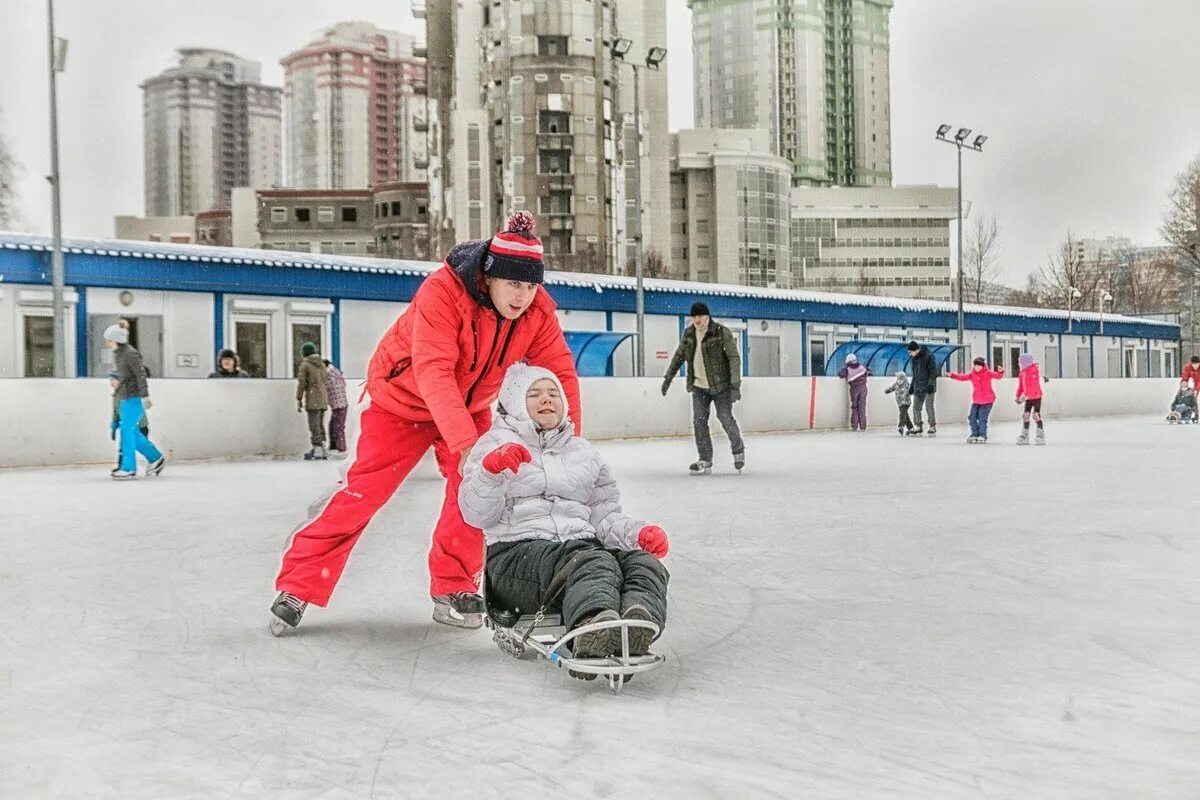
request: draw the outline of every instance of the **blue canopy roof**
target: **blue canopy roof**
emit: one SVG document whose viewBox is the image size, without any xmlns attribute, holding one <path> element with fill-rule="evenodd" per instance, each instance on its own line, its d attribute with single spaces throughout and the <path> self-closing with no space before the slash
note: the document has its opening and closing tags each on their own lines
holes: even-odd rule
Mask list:
<svg viewBox="0 0 1200 800">
<path fill-rule="evenodd" d="M 835 376 L 845 363 L 846 356 L 852 353 L 857 357 L 858 362 L 864 365 L 875 376 L 886 376 L 902 370 L 911 376 L 911 359 L 907 350 L 907 342 L 853 340 L 837 347 L 826 362 L 826 376 Z M 951 356 L 962 347 L 954 344 L 925 344 L 940 370 L 944 369 Z"/>
<path fill-rule="evenodd" d="M 595 331 L 564 331 L 565 338 L 574 356 L 577 372 L 580 377 L 602 377 L 611 374 L 609 366 L 613 353 L 625 340 L 635 335 L 631 332 Z"/>
</svg>

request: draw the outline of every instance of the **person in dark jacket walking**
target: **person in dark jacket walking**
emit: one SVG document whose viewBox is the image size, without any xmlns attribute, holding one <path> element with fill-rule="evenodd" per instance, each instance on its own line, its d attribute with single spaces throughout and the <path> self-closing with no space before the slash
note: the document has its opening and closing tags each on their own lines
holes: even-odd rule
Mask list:
<svg viewBox="0 0 1200 800">
<path fill-rule="evenodd" d="M 140 352 L 128 344 L 129 332 L 127 325 L 122 321 L 107 328 L 104 333 L 105 344 L 113 353 L 114 371 L 117 375 L 118 421 L 121 454 L 119 466 L 110 473 L 115 480 L 128 480 L 136 477 L 137 463 L 136 456 L 139 452 L 148 462 L 146 476 L 158 475 L 165 465 L 165 458 L 157 448 L 138 428 L 140 422 L 151 405 L 145 370 Z"/>
<path fill-rule="evenodd" d="M 868 392 L 868 383 L 867 379 L 871 374 L 868 368 L 858 362 L 857 356 L 853 353 L 846 355 L 846 362 L 843 368 L 838 372 L 838 376 L 847 382 L 850 397 L 851 409 L 851 422 L 852 430 L 865 432 L 867 425 L 866 407 Z"/>
<path fill-rule="evenodd" d="M 347 450 L 345 428 L 348 411 L 348 401 L 346 393 L 346 383 L 343 373 L 326 358 L 324 362 L 327 371 L 326 378 L 326 386 L 330 408 L 329 435 L 330 448 L 337 458 L 345 458 Z"/>
<path fill-rule="evenodd" d="M 926 411 L 929 419 L 929 436 L 936 435 L 935 397 L 939 370 L 934 358 L 927 348 L 911 340 L 907 347 L 912 367 L 912 388 L 915 428 L 914 435 L 922 435 L 923 431 L 922 410 Z"/>
<path fill-rule="evenodd" d="M 729 439 L 735 467 L 740 473 L 745 463 L 745 448 L 738 424 L 733 414 L 733 404 L 741 400 L 741 357 L 736 338 L 728 328 L 711 319 L 708 306 L 702 302 L 695 302 L 691 308 L 692 325 L 688 326 L 667 369 L 662 386 L 662 393 L 665 397 L 672 381 L 682 365 L 687 364 L 687 389 L 693 395 L 693 424 L 699 459 L 688 468 L 692 475 L 711 475 L 713 459 L 713 446 L 709 429 L 710 407 L 715 404 L 717 415 Z"/>
<path fill-rule="evenodd" d="M 316 345 L 308 341 L 300 347 L 303 358 L 298 367 L 296 396 L 298 413 L 307 411 L 312 449 L 303 455 L 305 460 L 325 460 L 328 456 L 325 445 L 324 414 L 329 407 L 329 400 L 326 384 L 326 369 L 324 361 L 317 352 Z"/>
<path fill-rule="evenodd" d="M 240 368 L 240 360 L 237 354 L 234 350 L 226 348 L 221 350 L 218 356 L 217 369 L 209 374 L 207 378 L 246 378 L 250 375 Z"/>
</svg>

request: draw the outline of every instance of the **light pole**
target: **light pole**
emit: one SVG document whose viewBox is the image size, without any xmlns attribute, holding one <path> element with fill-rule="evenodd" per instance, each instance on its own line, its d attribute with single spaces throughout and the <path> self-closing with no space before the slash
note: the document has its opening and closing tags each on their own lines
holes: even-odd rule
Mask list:
<svg viewBox="0 0 1200 800">
<path fill-rule="evenodd" d="M 1099 322 L 1099 335 L 1103 337 L 1104 331 L 1104 320 L 1105 304 L 1111 302 L 1113 299 L 1113 295 L 1107 291 L 1103 291 L 1100 297 L 1099 308 L 1099 313 L 1100 317 Z"/>
<path fill-rule="evenodd" d="M 52 245 L 51 252 L 53 320 L 53 377 L 66 377 L 66 354 L 64 293 L 65 273 L 62 248 L 61 225 L 60 178 L 59 169 L 56 74 L 64 70 L 67 46 L 67 41 L 55 38 L 53 0 L 47 0 L 49 72 L 50 136 L 51 171 L 47 178 L 51 186 L 52 196 Z"/>
<path fill-rule="evenodd" d="M 1073 333 L 1073 321 L 1072 317 L 1073 311 L 1073 301 L 1081 298 L 1082 294 L 1078 289 L 1072 286 L 1067 288 L 1067 308 L 1068 312 L 1067 325 L 1067 334 Z"/>
<path fill-rule="evenodd" d="M 957 328 L 958 360 L 960 373 L 965 371 L 965 354 L 963 349 L 965 321 L 964 306 L 963 240 L 962 189 L 962 152 L 964 147 L 982 153 L 982 147 L 988 137 L 984 135 L 977 135 L 970 145 L 966 141 L 972 132 L 969 128 L 960 128 L 955 134 L 953 140 L 945 138 L 953 126 L 949 124 L 942 124 L 937 127 L 935 139 L 956 146 L 958 159 L 957 209 L 958 231 L 957 314 Z"/>
<path fill-rule="evenodd" d="M 618 38 L 613 41 L 610 51 L 615 63 L 627 66 L 634 72 L 634 123 L 636 131 L 637 163 L 637 180 L 635 184 L 635 203 L 637 210 L 638 229 L 635 239 L 636 319 L 635 375 L 639 377 L 645 377 L 645 335 L 644 272 L 644 208 L 642 200 L 643 156 L 640 105 L 640 73 L 643 68 L 658 70 L 667 53 L 666 49 L 661 47 L 650 47 L 643 65 L 623 60 L 632 46 L 632 40 L 624 38 Z"/>
</svg>

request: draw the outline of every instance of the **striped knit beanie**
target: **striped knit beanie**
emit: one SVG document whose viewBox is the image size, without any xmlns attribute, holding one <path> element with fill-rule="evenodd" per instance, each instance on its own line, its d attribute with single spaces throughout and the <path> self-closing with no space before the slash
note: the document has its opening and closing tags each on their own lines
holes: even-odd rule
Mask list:
<svg viewBox="0 0 1200 800">
<path fill-rule="evenodd" d="M 484 266 L 484 272 L 487 277 L 541 284 L 543 280 L 544 271 L 542 242 L 532 233 L 536 221 L 530 212 L 522 210 L 514 213 L 508 218 L 505 230 L 498 232 L 489 243 L 488 254 Z"/>
</svg>

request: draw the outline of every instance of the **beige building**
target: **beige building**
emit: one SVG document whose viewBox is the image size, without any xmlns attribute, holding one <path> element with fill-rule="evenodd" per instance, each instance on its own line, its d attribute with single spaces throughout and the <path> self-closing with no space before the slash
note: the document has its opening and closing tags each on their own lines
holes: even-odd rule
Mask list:
<svg viewBox="0 0 1200 800">
<path fill-rule="evenodd" d="M 791 192 L 791 254 L 794 272 L 804 288 L 822 291 L 950 300 L 952 279 L 950 225 L 957 215 L 957 195 L 954 189 L 931 186 L 901 186 L 892 188 L 796 187 Z"/>
<path fill-rule="evenodd" d="M 514 208 L 534 211 L 549 263 L 556 269 L 590 272 L 620 272 L 634 253 L 640 210 L 646 224 L 645 246 L 669 258 L 669 179 L 665 68 L 643 71 L 641 98 L 646 170 L 637 175 L 632 70 L 617 64 L 609 49 L 616 37 L 633 40 L 627 59 L 642 63 L 650 46 L 665 44 L 665 0 L 572 0 L 556 3 L 458 3 L 453 0 L 414 4 L 414 13 L 426 20 L 430 103 L 430 208 L 434 253 L 444 253 L 458 240 L 490 236 Z M 634 201 L 638 179 L 642 189 L 641 209 Z"/>
<path fill-rule="evenodd" d="M 890 129 L 889 15 L 893 0 L 689 0 L 692 16 L 696 124 L 705 128 L 760 128 L 769 131 L 771 150 L 794 163 L 793 182 L 799 185 L 890 186 L 892 179 Z"/>
<path fill-rule="evenodd" d="M 374 219 L 373 226 L 376 242 L 376 255 L 386 258 L 425 260 L 435 260 L 441 257 L 429 252 L 428 207 L 428 185 L 424 183 L 406 183 L 397 182 L 380 184 L 373 190 Z"/>
<path fill-rule="evenodd" d="M 124 215 L 114 217 L 114 226 L 115 238 L 123 240 L 179 243 L 193 243 L 195 234 L 195 218 L 189 215 L 154 217 L 141 217 Z"/>
<path fill-rule="evenodd" d="M 790 194 L 791 162 L 770 152 L 767 130 L 684 130 L 671 135 L 671 276 L 695 281 L 786 288 L 799 287 L 790 256 Z"/>
<path fill-rule="evenodd" d="M 229 205 L 231 189 L 240 186 L 278 186 L 281 181 L 281 89 L 261 83 L 261 65 L 224 51 L 198 48 L 180 48 L 176 66 L 142 82 L 144 110 L 144 171 L 145 209 L 147 216 L 180 216 Z"/>
<path fill-rule="evenodd" d="M 320 32 L 312 42 L 281 59 L 285 72 L 286 121 L 290 187 L 343 189 L 373 185 L 389 181 L 424 182 L 428 156 L 424 89 L 425 61 L 414 54 L 414 37 L 361 22 L 342 22 Z"/>
</svg>

